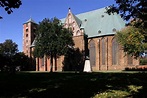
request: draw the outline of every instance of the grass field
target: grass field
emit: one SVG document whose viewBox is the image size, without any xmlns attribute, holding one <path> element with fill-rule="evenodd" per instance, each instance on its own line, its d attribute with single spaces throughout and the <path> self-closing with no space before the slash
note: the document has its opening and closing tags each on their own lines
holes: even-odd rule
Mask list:
<svg viewBox="0 0 147 98">
<path fill-rule="evenodd" d="M 106 72 L 86 73 L 53 73 L 45 72 L 47 73 L 35 72 L 19 72 L 15 74 L 12 74 L 14 75 L 4 73 L 0 73 L 0 98 L 20 98 L 18 97 L 27 98 L 127 98 L 125 97 L 132 98 L 147 98 L 147 73 L 133 72 Z"/>
</svg>

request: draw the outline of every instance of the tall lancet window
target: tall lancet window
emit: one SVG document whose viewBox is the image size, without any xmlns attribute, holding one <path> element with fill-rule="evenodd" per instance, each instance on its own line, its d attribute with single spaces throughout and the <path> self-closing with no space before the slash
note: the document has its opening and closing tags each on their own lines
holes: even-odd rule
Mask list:
<svg viewBox="0 0 147 98">
<path fill-rule="evenodd" d="M 105 54 L 106 50 L 105 38 L 103 38 L 102 41 L 102 65 L 105 65 L 105 56 L 106 52 Z"/>
<path fill-rule="evenodd" d="M 89 44 L 91 46 L 89 47 L 90 53 L 90 62 L 91 66 L 95 66 L 95 61 L 96 63 L 95 59 L 96 61 L 96 56 L 95 45 L 94 40 L 91 40 Z"/>
<path fill-rule="evenodd" d="M 81 35 L 80 32 L 80 30 L 78 30 L 76 35 L 78 36 Z"/>
<path fill-rule="evenodd" d="M 118 63 L 119 58 L 118 53 L 119 55 L 118 51 L 119 53 L 119 47 L 117 42 L 115 38 L 112 40 L 112 65 L 117 65 Z"/>
<path fill-rule="evenodd" d="M 68 22 L 69 24 L 72 23 L 71 17 L 72 19 L 70 12 L 68 15 Z"/>
<path fill-rule="evenodd" d="M 41 65 L 44 66 L 44 57 L 42 57 L 41 60 Z"/>
</svg>

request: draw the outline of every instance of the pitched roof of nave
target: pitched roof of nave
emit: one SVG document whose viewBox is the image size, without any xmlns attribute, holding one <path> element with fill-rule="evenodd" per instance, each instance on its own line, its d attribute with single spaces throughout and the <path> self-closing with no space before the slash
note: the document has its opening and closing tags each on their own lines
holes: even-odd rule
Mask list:
<svg viewBox="0 0 147 98">
<path fill-rule="evenodd" d="M 115 13 L 110 15 L 106 13 L 106 8 L 103 8 L 99 9 L 83 13 L 75 15 L 73 14 L 74 17 L 76 21 L 80 27 L 80 28 L 84 28 L 85 34 L 89 35 L 88 36 L 88 37 L 92 37 L 101 36 L 115 34 L 116 32 L 116 31 L 120 30 L 125 27 L 125 22 L 121 17 L 120 15 Z M 63 22 L 64 23 L 66 18 L 64 18 L 60 20 Z"/>
</svg>

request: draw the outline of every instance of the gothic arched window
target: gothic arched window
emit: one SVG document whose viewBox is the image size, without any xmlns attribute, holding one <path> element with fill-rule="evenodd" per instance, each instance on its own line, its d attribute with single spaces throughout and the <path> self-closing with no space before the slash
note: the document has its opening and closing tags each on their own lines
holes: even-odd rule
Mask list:
<svg viewBox="0 0 147 98">
<path fill-rule="evenodd" d="M 89 47 L 90 53 L 90 62 L 91 66 L 95 66 L 96 53 L 95 48 L 95 44 L 93 40 L 91 40 L 89 44 L 91 46 Z"/>
<path fill-rule="evenodd" d="M 118 53 L 119 55 L 118 51 L 119 53 L 118 49 L 119 50 L 118 44 L 115 38 L 112 40 L 112 65 L 117 65 L 118 63 L 119 58 Z"/>
<path fill-rule="evenodd" d="M 106 48 L 105 39 L 103 37 L 102 42 L 102 49 L 101 47 L 102 51 L 102 65 L 105 65 L 105 56 L 106 52 L 105 54 L 106 50 L 105 52 Z"/>
<path fill-rule="evenodd" d="M 41 60 L 41 65 L 44 66 L 44 57 L 42 57 Z"/>
<path fill-rule="evenodd" d="M 76 35 L 79 36 L 77 35 L 81 35 L 80 32 L 80 30 L 78 30 Z"/>
</svg>

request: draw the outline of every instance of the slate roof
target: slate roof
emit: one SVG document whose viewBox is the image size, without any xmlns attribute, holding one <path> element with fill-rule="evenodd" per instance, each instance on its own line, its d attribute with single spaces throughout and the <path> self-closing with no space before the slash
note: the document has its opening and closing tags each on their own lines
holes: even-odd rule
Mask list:
<svg viewBox="0 0 147 98">
<path fill-rule="evenodd" d="M 29 20 L 24 23 L 26 23 L 31 22 L 37 24 L 31 17 Z"/>
<path fill-rule="evenodd" d="M 35 38 L 30 47 L 35 47 L 36 40 Z"/>
<path fill-rule="evenodd" d="M 82 29 L 83 27 L 86 35 L 87 33 L 88 37 L 92 37 L 101 36 L 115 34 L 116 32 L 116 31 L 120 30 L 125 27 L 125 21 L 120 17 L 121 16 L 115 13 L 110 15 L 106 13 L 106 9 L 104 8 L 100 8 L 102 9 L 99 9 L 83 13 L 76 15 L 74 15 L 75 18 L 79 26 L 80 25 Z M 65 19 L 64 17 L 63 19 L 60 20 L 64 23 Z"/>
</svg>

